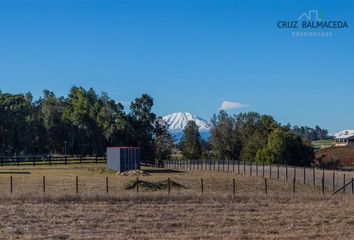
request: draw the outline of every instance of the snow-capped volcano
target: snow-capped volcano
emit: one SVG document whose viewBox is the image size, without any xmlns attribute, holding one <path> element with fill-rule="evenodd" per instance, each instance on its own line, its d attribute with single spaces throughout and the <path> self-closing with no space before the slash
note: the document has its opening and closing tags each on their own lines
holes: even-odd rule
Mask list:
<svg viewBox="0 0 354 240">
<path fill-rule="evenodd" d="M 200 132 L 209 132 L 210 128 L 210 124 L 205 120 L 197 116 L 187 112 L 183 113 L 184 112 L 176 112 L 178 113 L 173 113 L 169 115 L 163 117 L 163 118 L 169 126 L 169 130 L 172 131 L 183 131 L 188 122 L 188 121 L 192 120 L 195 121 L 195 122 L 198 127 Z"/>
</svg>

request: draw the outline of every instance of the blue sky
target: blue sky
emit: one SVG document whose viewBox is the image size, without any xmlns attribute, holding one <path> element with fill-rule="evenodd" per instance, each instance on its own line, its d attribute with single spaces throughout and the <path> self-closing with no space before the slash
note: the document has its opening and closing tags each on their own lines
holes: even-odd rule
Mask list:
<svg viewBox="0 0 354 240">
<path fill-rule="evenodd" d="M 43 89 L 50 89 L 58 95 L 66 95 L 72 85 L 92 87 L 99 92 L 104 91 L 116 100 L 127 102 L 144 93 L 154 96 L 156 113 L 163 115 L 178 111 L 187 111 L 208 119 L 218 111 L 223 101 L 235 102 L 246 105 L 242 108 L 229 110 L 230 114 L 242 111 L 254 111 L 272 115 L 282 123 L 313 126 L 317 124 L 331 132 L 354 127 L 353 95 L 354 87 L 354 1 L 201 1 L 92 1 L 0 1 L 0 89 L 4 92 L 32 92 L 35 97 L 40 96 Z M 350 28 L 333 31 L 332 37 L 293 37 L 290 30 L 277 28 L 277 21 L 297 19 L 300 14 L 316 8 L 329 20 L 346 20 Z"/>
</svg>

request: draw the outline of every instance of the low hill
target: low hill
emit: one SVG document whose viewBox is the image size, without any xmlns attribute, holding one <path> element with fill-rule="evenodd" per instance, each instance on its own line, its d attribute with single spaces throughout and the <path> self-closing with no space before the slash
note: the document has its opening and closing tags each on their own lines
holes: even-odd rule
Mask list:
<svg viewBox="0 0 354 240">
<path fill-rule="evenodd" d="M 329 148 L 324 148 L 317 151 L 316 150 L 315 156 L 316 154 L 316 159 L 321 163 L 326 163 L 338 161 L 344 166 L 346 167 L 350 167 L 354 168 L 354 147 L 327 147 Z"/>
</svg>

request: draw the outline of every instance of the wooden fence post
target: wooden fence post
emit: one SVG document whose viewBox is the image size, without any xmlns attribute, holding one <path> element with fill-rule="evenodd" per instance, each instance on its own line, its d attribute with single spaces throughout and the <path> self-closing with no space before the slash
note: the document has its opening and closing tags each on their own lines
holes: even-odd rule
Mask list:
<svg viewBox="0 0 354 240">
<path fill-rule="evenodd" d="M 171 186 L 170 177 L 169 179 L 168 177 L 168 193 L 170 196 Z"/>
<path fill-rule="evenodd" d="M 295 191 L 296 181 L 295 177 L 293 177 L 293 192 L 295 195 Z"/>
<path fill-rule="evenodd" d="M 272 178 L 272 165 L 270 162 L 269 169 L 269 174 L 271 180 Z"/>
<path fill-rule="evenodd" d="M 344 188 L 343 189 L 343 193 L 345 193 L 345 189 L 346 191 L 345 187 L 346 189 L 345 184 L 346 175 L 344 173 L 343 178 L 343 182 Z"/>
<path fill-rule="evenodd" d="M 324 186 L 324 178 L 322 176 L 322 193 L 324 196 L 324 189 L 325 191 Z"/>
<path fill-rule="evenodd" d="M 235 171 L 235 160 L 231 161 L 233 162 L 233 174 Z"/>
<path fill-rule="evenodd" d="M 10 176 L 10 192 L 12 195 L 13 191 L 13 178 L 14 177 Z"/>
<path fill-rule="evenodd" d="M 238 176 L 240 173 L 240 160 L 238 160 Z"/>
<path fill-rule="evenodd" d="M 201 178 L 201 193 L 203 194 L 204 193 L 204 189 L 203 178 Z"/>
<path fill-rule="evenodd" d="M 285 180 L 288 181 L 288 165 L 286 163 L 286 173 Z"/>
<path fill-rule="evenodd" d="M 246 175 L 246 167 L 245 160 L 243 161 L 244 165 L 243 163 L 244 167 L 244 169 L 243 174 Z"/>
<path fill-rule="evenodd" d="M 305 186 L 306 182 L 306 169 L 304 166 L 303 171 L 303 183 Z"/>
<path fill-rule="evenodd" d="M 263 169 L 262 173 L 262 177 L 266 176 L 265 175 L 265 164 L 263 161 L 262 165 L 262 169 Z"/>
<path fill-rule="evenodd" d="M 79 192 L 78 181 L 78 176 L 76 176 L 76 194 L 80 193 Z"/>
<path fill-rule="evenodd" d="M 109 189 L 109 185 L 108 178 L 107 176 L 105 180 L 107 181 L 105 181 L 106 185 L 106 192 L 108 195 Z"/>
<path fill-rule="evenodd" d="M 43 193 L 47 192 L 46 191 L 46 187 L 45 176 L 42 177 L 42 181 Z"/>
<path fill-rule="evenodd" d="M 280 175 L 279 168 L 279 164 L 277 164 L 277 179 L 279 180 Z"/>
<path fill-rule="evenodd" d="M 136 190 L 138 194 L 139 192 L 139 179 L 137 177 L 136 180 L 137 184 L 136 187 L 137 185 Z"/>
<path fill-rule="evenodd" d="M 233 178 L 233 193 L 235 196 L 236 192 L 236 187 L 235 178 Z"/>
<path fill-rule="evenodd" d="M 267 188 L 267 178 L 264 178 L 265 182 L 264 180 L 265 186 L 265 193 L 267 196 L 267 191 L 268 193 Z"/>
</svg>

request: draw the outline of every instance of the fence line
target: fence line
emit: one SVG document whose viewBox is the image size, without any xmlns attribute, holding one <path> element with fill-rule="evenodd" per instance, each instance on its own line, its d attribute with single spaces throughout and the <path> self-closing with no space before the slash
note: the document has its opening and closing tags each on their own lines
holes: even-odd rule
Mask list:
<svg viewBox="0 0 354 240">
<path fill-rule="evenodd" d="M 70 191 L 71 191 L 76 194 L 83 193 L 84 193 L 80 187 L 80 192 L 79 189 L 79 176 L 75 176 L 75 181 L 71 182 L 72 185 L 73 183 L 73 188 L 69 187 Z M 10 175 L 9 184 L 9 188 L 10 186 L 9 193 L 12 195 L 14 192 L 19 193 L 23 193 L 22 189 L 16 189 L 14 183 L 13 179 L 14 179 L 12 175 Z M 202 195 L 204 194 L 205 190 L 204 178 L 200 178 L 200 187 L 195 189 L 196 193 L 200 193 Z M 52 191 L 46 191 L 46 177 L 42 175 L 42 185 L 38 187 L 43 189 L 42 190 L 42 194 L 47 194 L 51 192 Z M 107 194 L 109 194 L 109 184 L 108 178 L 106 175 L 105 180 L 105 181 L 102 185 L 102 191 L 103 191 Z M 232 178 L 232 188 L 230 188 L 230 193 L 233 193 L 234 197 L 236 194 L 236 182 L 235 178 Z M 169 177 L 167 180 L 167 189 L 166 189 L 169 196 L 171 193 L 171 180 Z M 267 178 L 264 178 L 264 187 L 265 195 L 269 194 L 268 193 L 268 187 Z M 140 191 L 139 188 L 140 182 L 139 178 L 136 178 L 136 192 L 138 195 Z M 16 183 L 16 187 L 20 186 Z M 295 185 L 294 187 L 294 194 L 295 192 Z M 84 186 L 81 187 L 84 188 Z"/>
<path fill-rule="evenodd" d="M 69 187 L 69 189 L 77 194 L 86 192 L 84 190 L 85 185 L 81 185 L 80 192 L 79 189 L 79 176 L 75 176 L 75 181 L 70 182 L 73 184 L 73 188 Z M 351 178 L 349 182 L 348 182 L 330 195 L 334 195 L 342 191 L 346 187 L 350 186 L 351 190 L 351 194 L 354 194 L 354 178 Z M 11 195 L 15 192 L 19 192 L 22 190 L 15 188 L 12 174 L 9 180 L 9 191 Z M 200 178 L 200 188 L 196 187 L 195 191 L 200 193 L 202 196 L 205 192 L 206 188 L 204 182 L 204 178 Z M 106 175 L 104 183 L 103 181 L 101 190 L 108 194 L 109 194 L 108 178 Z M 236 195 L 236 183 L 235 178 L 230 178 L 232 181 L 232 189 L 230 186 L 229 191 L 235 195 Z M 264 192 L 266 196 L 269 192 L 269 185 L 268 178 L 264 178 Z M 47 195 L 46 186 L 46 178 L 44 175 L 42 178 L 42 193 Z M 300 191 L 296 191 L 296 182 L 294 176 L 292 179 L 292 189 L 293 195 Z M 167 186 L 166 190 L 169 196 L 171 193 L 171 181 L 169 177 L 167 180 Z M 138 195 L 140 191 L 139 188 L 140 182 L 139 178 L 136 178 L 136 192 Z M 325 194 L 324 181 L 322 177 L 321 186 L 321 191 L 323 195 Z M 19 184 L 17 182 L 16 186 L 17 188 Z M 39 188 L 41 187 L 39 184 Z M 96 192 L 97 194 L 97 189 Z"/>
<path fill-rule="evenodd" d="M 45 156 L 12 156 L 8 157 L 0 156 L 0 167 L 7 166 L 27 166 L 46 165 L 67 164 L 72 164 L 95 163 L 106 163 L 106 156 L 100 156 L 96 155 L 92 156 L 72 155 L 68 155 L 56 156 L 49 155 Z"/>
<path fill-rule="evenodd" d="M 164 161 L 164 167 L 180 170 L 187 170 L 220 171 L 234 173 L 238 175 L 260 176 L 266 178 L 294 182 L 298 184 L 305 184 L 311 186 L 324 192 L 325 190 L 330 191 L 334 191 L 337 189 L 342 187 L 346 182 L 346 178 L 350 179 L 354 177 L 354 172 L 347 171 L 333 170 L 311 167 L 304 167 L 287 165 L 277 164 L 269 164 L 267 165 L 263 163 L 260 167 L 258 163 L 252 164 L 252 162 L 227 160 L 197 160 L 174 160 Z M 345 186 L 342 190 L 344 194 L 347 187 L 350 192 L 349 186 Z"/>
</svg>

